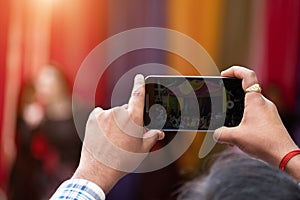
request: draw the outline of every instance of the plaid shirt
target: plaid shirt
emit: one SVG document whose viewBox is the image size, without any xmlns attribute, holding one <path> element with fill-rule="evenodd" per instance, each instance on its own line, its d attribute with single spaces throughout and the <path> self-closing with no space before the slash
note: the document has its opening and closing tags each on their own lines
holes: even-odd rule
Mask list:
<svg viewBox="0 0 300 200">
<path fill-rule="evenodd" d="M 92 182 L 87 180 L 81 179 L 70 179 L 61 184 L 60 186 L 53 195 L 50 199 L 51 200 L 59 200 L 63 199 L 76 200 L 105 200 L 105 195 L 102 189 L 98 186 Z"/>
</svg>

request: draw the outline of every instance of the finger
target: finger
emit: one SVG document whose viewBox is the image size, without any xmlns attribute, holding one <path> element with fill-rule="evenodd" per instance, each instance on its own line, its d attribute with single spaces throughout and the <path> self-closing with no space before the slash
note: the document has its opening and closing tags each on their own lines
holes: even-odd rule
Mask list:
<svg viewBox="0 0 300 200">
<path fill-rule="evenodd" d="M 260 93 L 254 92 L 249 92 L 251 93 L 247 93 L 247 95 L 245 97 L 245 108 L 249 105 L 251 104 L 257 106 L 261 106 L 265 104 L 268 100 L 262 95 Z"/>
<path fill-rule="evenodd" d="M 221 72 L 221 76 L 231 77 L 235 77 L 239 79 L 242 79 L 242 86 L 245 91 L 248 87 L 249 87 L 256 83 L 258 83 L 257 77 L 254 71 L 246 68 L 245 67 L 237 66 L 233 66 L 228 69 Z"/>
<path fill-rule="evenodd" d="M 93 112 L 95 117 L 98 118 L 98 116 L 104 111 L 101 107 L 97 107 L 93 109 L 95 110 L 91 111 Z"/>
<path fill-rule="evenodd" d="M 145 81 L 143 75 L 139 74 L 135 75 L 134 84 L 130 99 L 129 98 L 128 109 L 130 116 L 134 119 L 132 119 L 134 122 L 139 124 L 142 125 L 142 121 L 144 106 L 145 88 Z"/>
<path fill-rule="evenodd" d="M 162 140 L 164 137 L 164 132 L 160 130 L 150 130 L 144 134 L 143 137 L 143 149 L 145 152 L 149 152 L 152 147 L 154 146 L 157 141 L 158 140 Z"/>
<path fill-rule="evenodd" d="M 126 109 L 128 109 L 128 104 L 125 104 L 121 106 L 121 108 Z"/>
<path fill-rule="evenodd" d="M 221 127 L 215 130 L 214 135 L 213 133 L 213 138 L 216 142 L 221 143 L 230 144 L 234 144 L 235 138 L 235 127 L 223 127 L 225 126 Z"/>
</svg>

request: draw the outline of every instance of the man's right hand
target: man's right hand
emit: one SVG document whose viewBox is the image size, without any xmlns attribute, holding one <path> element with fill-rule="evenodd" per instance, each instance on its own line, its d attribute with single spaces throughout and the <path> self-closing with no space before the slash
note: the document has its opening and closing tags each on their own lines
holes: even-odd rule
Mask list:
<svg viewBox="0 0 300 200">
<path fill-rule="evenodd" d="M 298 148 L 290 136 L 283 124 L 277 110 L 276 106 L 259 92 L 249 92 L 245 94 L 245 105 L 243 118 L 239 126 L 230 128 L 226 127 L 222 127 L 216 130 L 213 137 L 219 142 L 232 144 L 237 146 L 245 152 L 255 157 L 266 161 L 273 165 L 278 166 L 282 158 L 289 152 Z M 235 66 L 222 72 L 221 75 L 228 77 L 234 77 L 242 79 L 242 84 L 244 91 L 249 87 L 258 82 L 255 72 L 246 68 Z M 289 172 L 297 178 L 300 179 L 300 174 L 296 175 L 293 171 L 292 160 L 287 166 L 287 171 Z M 299 165 L 300 160 L 300 155 L 293 158 L 293 163 L 297 160 Z M 299 172 L 300 165 L 297 166 Z"/>
</svg>

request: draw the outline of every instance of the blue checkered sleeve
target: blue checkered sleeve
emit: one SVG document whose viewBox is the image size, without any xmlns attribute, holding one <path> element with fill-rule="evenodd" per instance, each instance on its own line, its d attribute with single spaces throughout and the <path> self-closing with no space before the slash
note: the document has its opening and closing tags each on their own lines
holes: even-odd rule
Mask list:
<svg viewBox="0 0 300 200">
<path fill-rule="evenodd" d="M 74 200 L 105 200 L 105 195 L 102 189 L 94 183 L 90 181 L 82 179 L 70 179 L 61 184 L 60 186 L 53 195 L 50 199 L 51 200 L 59 200 L 63 199 Z"/>
</svg>

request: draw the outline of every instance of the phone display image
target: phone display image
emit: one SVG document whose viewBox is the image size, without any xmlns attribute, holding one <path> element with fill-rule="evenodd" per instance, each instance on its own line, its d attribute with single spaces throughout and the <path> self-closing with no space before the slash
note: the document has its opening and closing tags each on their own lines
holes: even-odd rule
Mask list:
<svg viewBox="0 0 300 200">
<path fill-rule="evenodd" d="M 207 131 L 214 130 L 224 125 L 230 127 L 238 125 L 242 119 L 244 107 L 244 92 L 241 84 L 241 80 L 232 78 L 214 77 L 194 77 L 172 76 L 150 76 L 146 78 L 146 94 L 145 99 L 144 122 L 146 128 L 153 129 L 162 129 L 166 131 L 191 130 Z"/>
</svg>

